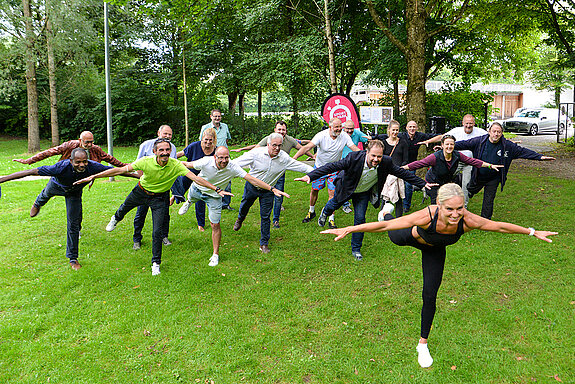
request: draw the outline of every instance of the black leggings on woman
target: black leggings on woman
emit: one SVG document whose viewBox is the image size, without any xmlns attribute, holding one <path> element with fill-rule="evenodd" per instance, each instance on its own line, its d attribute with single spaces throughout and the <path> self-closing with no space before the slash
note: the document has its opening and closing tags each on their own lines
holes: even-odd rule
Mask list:
<svg viewBox="0 0 575 384">
<path fill-rule="evenodd" d="M 422 254 L 423 287 L 422 294 L 423 304 L 421 314 L 421 337 L 427 339 L 429 335 L 436 308 L 436 300 L 438 291 L 441 284 L 446 255 L 446 246 L 430 246 L 418 243 L 412 234 L 412 228 L 403 229 L 390 231 L 388 233 L 390 240 L 395 244 L 401 246 L 411 246 L 421 250 Z M 394 218 L 391 214 L 386 214 L 384 220 L 390 220 Z"/>
</svg>

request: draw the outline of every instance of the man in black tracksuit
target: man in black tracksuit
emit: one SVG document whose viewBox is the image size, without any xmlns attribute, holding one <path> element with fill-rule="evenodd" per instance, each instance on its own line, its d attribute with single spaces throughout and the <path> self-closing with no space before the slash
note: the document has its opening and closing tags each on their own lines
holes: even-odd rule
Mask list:
<svg viewBox="0 0 575 384">
<path fill-rule="evenodd" d="M 474 158 L 479 159 L 485 162 L 496 165 L 504 165 L 498 171 L 486 168 L 474 168 L 472 171 L 472 177 L 468 186 L 469 196 L 470 198 L 484 188 L 484 193 L 481 216 L 490 220 L 493 213 L 493 207 L 498 185 L 501 184 L 501 190 L 503 190 L 511 163 L 513 159 L 520 158 L 543 161 L 548 160 L 555 160 L 555 157 L 545 156 L 526 148 L 520 146 L 504 138 L 501 125 L 497 123 L 493 123 L 488 131 L 488 135 L 477 137 L 469 140 L 455 142 L 455 150 L 472 150 Z"/>
</svg>

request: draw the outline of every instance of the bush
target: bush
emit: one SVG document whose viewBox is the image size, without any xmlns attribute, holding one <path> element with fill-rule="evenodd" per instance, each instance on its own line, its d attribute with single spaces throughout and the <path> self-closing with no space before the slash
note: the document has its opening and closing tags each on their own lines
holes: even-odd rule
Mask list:
<svg viewBox="0 0 575 384">
<path fill-rule="evenodd" d="M 492 100 L 494 93 L 485 94 L 479 91 L 474 91 L 470 89 L 468 85 L 462 84 L 458 85 L 446 84 L 444 88 L 438 92 L 428 92 L 426 97 L 427 101 L 427 115 L 428 119 L 433 116 L 441 116 L 446 118 L 446 128 L 460 126 L 463 116 L 467 114 L 472 114 L 476 119 L 476 124 L 484 127 L 486 126 L 485 115 L 485 100 Z M 491 113 L 491 105 L 488 105 L 488 117 Z"/>
</svg>

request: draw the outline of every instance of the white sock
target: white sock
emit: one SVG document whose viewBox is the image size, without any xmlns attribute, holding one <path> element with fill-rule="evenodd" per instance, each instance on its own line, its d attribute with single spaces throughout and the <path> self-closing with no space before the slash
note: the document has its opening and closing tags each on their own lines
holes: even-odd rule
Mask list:
<svg viewBox="0 0 575 384">
<path fill-rule="evenodd" d="M 309 208 L 309 212 L 312 213 L 316 212 L 315 211 L 315 206 L 310 206 Z"/>
<path fill-rule="evenodd" d="M 430 354 L 427 344 L 418 343 L 418 345 L 416 349 L 418 353 L 418 361 L 419 363 L 422 368 L 426 368 L 431 366 L 433 362 L 433 359 Z"/>
<path fill-rule="evenodd" d="M 328 221 L 334 221 L 335 217 L 333 213 L 332 215 L 329 216 Z"/>
</svg>

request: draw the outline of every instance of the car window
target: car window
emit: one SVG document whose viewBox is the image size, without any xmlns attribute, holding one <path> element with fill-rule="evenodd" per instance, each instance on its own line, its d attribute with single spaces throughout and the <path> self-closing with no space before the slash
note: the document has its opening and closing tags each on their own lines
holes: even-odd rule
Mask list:
<svg viewBox="0 0 575 384">
<path fill-rule="evenodd" d="M 534 118 L 538 118 L 541 111 L 540 111 L 526 110 L 528 111 L 524 111 L 518 116 L 521 117 Z"/>
</svg>

